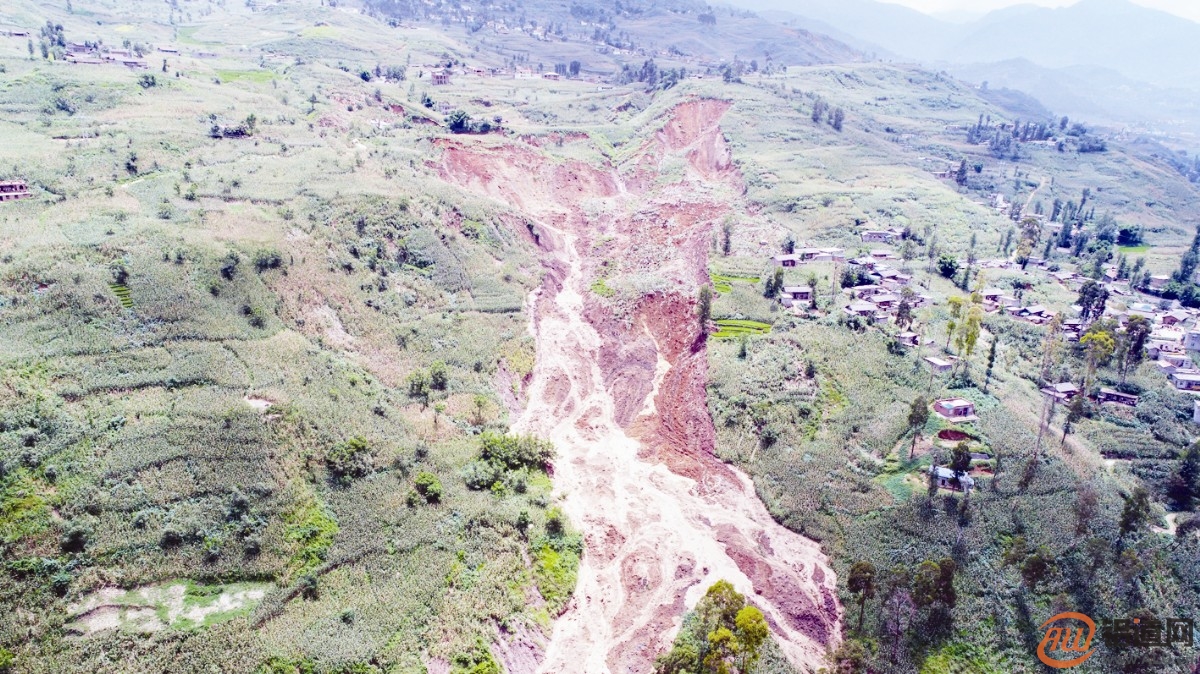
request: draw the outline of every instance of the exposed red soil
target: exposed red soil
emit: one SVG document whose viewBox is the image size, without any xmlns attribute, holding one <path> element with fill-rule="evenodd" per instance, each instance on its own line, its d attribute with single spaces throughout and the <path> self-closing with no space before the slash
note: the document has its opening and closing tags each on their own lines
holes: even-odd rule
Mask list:
<svg viewBox="0 0 1200 674">
<path fill-rule="evenodd" d="M 538 352 L 527 405 L 516 428 L 551 438 L 559 451 L 555 481 L 568 515 L 584 534 L 585 552 L 575 596 L 558 622 L 538 672 L 648 672 L 654 657 L 669 645 L 683 612 L 716 580 L 725 577 L 763 609 L 788 659 L 811 670 L 821 665 L 825 650 L 840 640 L 836 581 L 817 545 L 777 525 L 758 501 L 748 477 L 714 457 L 715 433 L 706 403 L 707 357 L 693 298 L 707 276 L 707 256 L 713 230 L 743 189 L 718 124 L 728 102 L 697 99 L 675 107 L 657 133 L 625 165 L 600 167 L 549 158 L 528 144 L 486 148 L 455 140 L 442 140 L 439 170 L 447 181 L 497 199 L 530 219 L 538 243 L 546 252 L 544 282 L 529 300 Z M 618 307 L 588 290 L 593 279 L 638 272 L 651 273 L 666 288 Z M 689 172 L 681 185 L 654 186 L 659 165 L 670 155 L 687 157 Z M 512 674 L 533 671 L 514 666 Z"/>
</svg>

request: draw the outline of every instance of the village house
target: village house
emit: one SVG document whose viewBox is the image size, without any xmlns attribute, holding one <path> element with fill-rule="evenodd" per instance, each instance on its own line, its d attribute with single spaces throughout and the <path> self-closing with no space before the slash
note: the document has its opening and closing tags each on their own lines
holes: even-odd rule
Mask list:
<svg viewBox="0 0 1200 674">
<path fill-rule="evenodd" d="M 780 302 L 787 307 L 800 306 L 808 303 L 812 300 L 813 294 L 812 288 L 808 286 L 784 286 L 780 295 Z"/>
<path fill-rule="evenodd" d="M 882 309 L 890 310 L 897 307 L 901 301 L 901 297 L 899 295 L 888 293 L 883 293 L 875 295 L 872 299 L 872 302 Z"/>
<path fill-rule="evenodd" d="M 1150 277 L 1149 288 L 1152 291 L 1161 291 L 1170 281 L 1170 277 L 1165 275 L 1153 275 Z"/>
<path fill-rule="evenodd" d="M 930 475 L 935 479 L 938 487 L 968 493 L 974 488 L 974 479 L 965 474 L 958 475 L 948 468 L 936 466 L 930 466 Z"/>
<path fill-rule="evenodd" d="M 873 284 L 868 285 L 856 286 L 849 289 L 849 292 L 852 298 L 863 299 L 869 299 L 886 291 L 881 286 Z"/>
<path fill-rule="evenodd" d="M 876 305 L 870 302 L 860 300 L 851 303 L 843 309 L 846 313 L 854 316 L 867 317 L 873 317 L 879 308 Z"/>
<path fill-rule="evenodd" d="M 895 242 L 898 237 L 898 233 L 893 230 L 868 230 L 861 233 L 861 240 L 865 243 L 886 243 L 890 244 Z"/>
<path fill-rule="evenodd" d="M 560 80 L 560 75 L 555 72 L 546 72 L 541 75 L 542 79 L 556 81 Z"/>
<path fill-rule="evenodd" d="M 869 251 L 871 258 L 882 261 L 885 260 L 896 259 L 896 256 L 891 251 L 879 249 Z"/>
<path fill-rule="evenodd" d="M 450 72 L 435 72 L 431 73 L 432 85 L 435 86 L 441 86 L 450 84 Z"/>
<path fill-rule="evenodd" d="M 1185 349 L 1191 351 L 1200 350 L 1200 330 L 1191 330 L 1185 336 L 1183 344 Z"/>
<path fill-rule="evenodd" d="M 1072 383 L 1068 382 L 1060 383 L 1041 389 L 1041 392 L 1048 397 L 1053 399 L 1059 403 L 1067 403 L 1080 393 L 1080 389 Z"/>
<path fill-rule="evenodd" d="M 1188 371 L 1178 370 L 1170 375 L 1172 383 L 1177 390 L 1186 391 L 1200 391 L 1200 371 Z"/>
<path fill-rule="evenodd" d="M 954 423 L 973 422 L 978 420 L 974 403 L 962 398 L 949 398 L 936 401 L 933 405 L 933 411 L 940 417 L 947 421 Z"/>
<path fill-rule="evenodd" d="M 909 332 L 902 332 L 897 335 L 897 340 L 902 346 L 909 347 L 917 347 L 919 344 L 919 336 L 917 333 Z"/>
<path fill-rule="evenodd" d="M 1187 312 L 1182 310 L 1175 310 L 1164 313 L 1161 317 L 1162 324 L 1166 326 L 1174 326 L 1181 325 L 1190 319 L 1192 315 Z"/>
<path fill-rule="evenodd" d="M 1123 393 L 1109 388 L 1101 388 L 1097 397 L 1097 402 L 1104 403 L 1110 402 L 1131 407 L 1136 407 L 1139 401 L 1139 397 L 1135 395 Z"/>
<path fill-rule="evenodd" d="M 931 371 L 938 374 L 949 372 L 952 368 L 954 363 L 952 361 L 936 357 L 930 356 L 923 359 L 930 367 Z"/>
<path fill-rule="evenodd" d="M 14 180 L 10 181 L 0 181 L 0 202 L 5 201 L 19 200 L 19 199 L 31 197 L 32 195 L 29 191 L 27 184 L 23 181 L 19 180 Z"/>
<path fill-rule="evenodd" d="M 999 304 L 1000 300 L 1004 294 L 1003 290 L 999 288 L 986 288 L 979 293 L 985 303 Z"/>
<path fill-rule="evenodd" d="M 795 267 L 803 261 L 799 254 L 782 254 L 773 256 L 772 259 L 774 266 L 788 268 Z"/>
</svg>

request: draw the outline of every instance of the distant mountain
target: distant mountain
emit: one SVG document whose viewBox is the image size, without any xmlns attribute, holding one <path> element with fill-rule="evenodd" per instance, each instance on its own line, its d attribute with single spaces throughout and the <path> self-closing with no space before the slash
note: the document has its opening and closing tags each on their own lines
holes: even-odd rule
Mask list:
<svg viewBox="0 0 1200 674">
<path fill-rule="evenodd" d="M 1115 71 L 1093 66 L 1074 66 L 1058 69 L 1044 68 L 1024 59 L 1012 59 L 995 63 L 948 66 L 948 70 L 955 76 L 967 81 L 987 84 L 990 89 L 1004 88 L 1019 89 L 1036 98 L 1056 113 L 1085 118 L 1096 123 L 1123 124 L 1151 122 L 1165 130 L 1173 128 L 1194 133 L 1200 130 L 1200 95 L 1193 89 L 1159 87 L 1125 77 Z"/>
<path fill-rule="evenodd" d="M 956 21 L 939 19 L 902 6 L 874 0 L 736 0 L 742 5 L 762 12 L 763 16 L 790 26 L 828 34 L 878 59 L 918 61 L 929 67 L 945 69 L 969 81 L 1025 91 L 1056 111 L 1092 117 L 1099 121 L 1124 123 L 1143 122 L 1200 130 L 1200 64 L 1195 45 L 1200 44 L 1200 24 L 1123 0 L 1084 0 L 1063 9 L 1020 4 L 971 19 L 958 13 Z"/>
<path fill-rule="evenodd" d="M 938 60 L 950 62 L 991 62 L 1022 58 L 1043 67 L 1097 66 L 1111 70 L 1133 79 L 1161 86 L 1200 86 L 1200 59 L 1196 59 L 1196 46 L 1200 41 L 1200 25 L 1164 12 L 1135 5 L 1125 0 L 1083 0 L 1073 6 L 1062 8 L 1020 6 L 994 12 L 967 26 L 967 33 L 942 51 Z"/>
<path fill-rule="evenodd" d="M 947 36 L 947 32 L 958 31 L 959 27 L 903 6 L 871 0 L 735 0 L 738 5 L 759 11 L 771 10 L 788 13 L 797 26 L 817 31 L 825 27 L 831 28 L 839 35 L 848 36 L 849 44 L 863 50 L 889 53 L 909 58 L 926 59 L 937 57 Z M 930 50 L 930 39 L 936 40 L 937 44 Z M 777 20 L 783 15 L 775 14 Z"/>
</svg>

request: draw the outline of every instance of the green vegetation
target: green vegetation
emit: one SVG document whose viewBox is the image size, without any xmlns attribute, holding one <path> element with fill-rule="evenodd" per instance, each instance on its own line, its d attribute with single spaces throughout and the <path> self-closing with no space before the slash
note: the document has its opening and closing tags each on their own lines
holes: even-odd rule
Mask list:
<svg viewBox="0 0 1200 674">
<path fill-rule="evenodd" d="M 742 283 L 756 285 L 761 282 L 761 278 L 754 276 L 738 276 L 718 274 L 710 274 L 710 278 L 714 290 L 719 293 L 726 294 L 732 292 L 734 283 Z"/>
<path fill-rule="evenodd" d="M 614 296 L 615 292 L 612 288 L 608 286 L 605 279 L 601 278 L 591 284 L 590 289 L 593 293 L 605 298 L 610 298 Z"/>
<path fill-rule="evenodd" d="M 720 580 L 710 587 L 695 609 L 685 617 L 683 626 L 671 650 L 658 658 L 655 663 L 655 674 L 747 674 L 762 671 L 757 665 L 765 650 L 773 649 L 768 626 L 762 613 L 755 607 L 746 603 L 745 597 L 736 591 L 728 581 Z"/>
<path fill-rule="evenodd" d="M 719 328 L 718 332 L 714 333 L 713 337 L 719 339 L 726 339 L 754 335 L 761 335 L 769 333 L 771 329 L 770 324 L 749 320 L 727 319 L 718 319 L 716 322 Z"/>
</svg>

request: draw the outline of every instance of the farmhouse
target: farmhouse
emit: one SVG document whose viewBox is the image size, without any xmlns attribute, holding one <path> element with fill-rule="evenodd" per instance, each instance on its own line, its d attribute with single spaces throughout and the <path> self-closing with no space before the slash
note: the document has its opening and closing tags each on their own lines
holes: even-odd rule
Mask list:
<svg viewBox="0 0 1200 674">
<path fill-rule="evenodd" d="M 974 481 L 970 476 L 963 474 L 957 474 L 948 468 L 935 466 L 930 466 L 930 475 L 936 480 L 938 487 L 957 491 L 970 492 L 974 487 Z"/>
<path fill-rule="evenodd" d="M 901 296 L 890 293 L 883 293 L 875 295 L 871 301 L 883 309 L 891 309 L 897 306 L 901 300 Z"/>
<path fill-rule="evenodd" d="M 1068 402 L 1080 394 L 1080 389 L 1072 383 L 1068 382 L 1060 383 L 1041 389 L 1042 393 L 1060 403 L 1064 403 Z"/>
<path fill-rule="evenodd" d="M 1181 310 L 1176 310 L 1165 313 L 1161 317 L 1162 324 L 1166 326 L 1174 326 L 1182 324 L 1191 318 L 1191 316 L 1188 312 Z"/>
<path fill-rule="evenodd" d="M 1132 407 L 1136 407 L 1139 400 L 1138 396 L 1124 393 L 1108 388 L 1101 388 L 1097 397 L 1097 401 L 1101 403 L 1111 402 Z"/>
<path fill-rule="evenodd" d="M 0 181 L 0 201 L 8 201 L 31 197 L 32 195 L 29 191 L 27 185 L 24 181 L 15 180 L 13 181 Z"/>
<path fill-rule="evenodd" d="M 1178 370 L 1170 375 L 1172 384 L 1179 390 L 1184 391 L 1200 391 L 1200 372 L 1194 371 L 1187 372 Z"/>
<path fill-rule="evenodd" d="M 780 300 L 783 305 L 788 307 L 797 306 L 810 302 L 812 298 L 813 294 L 812 288 L 808 286 L 784 286 L 781 292 Z"/>
<path fill-rule="evenodd" d="M 878 308 L 874 303 L 859 300 L 851 303 L 844 309 L 848 314 L 866 317 L 870 317 L 874 315 Z"/>
<path fill-rule="evenodd" d="M 896 235 L 893 231 L 887 230 L 868 230 L 861 233 L 861 238 L 864 243 L 892 243 L 896 240 Z"/>
<path fill-rule="evenodd" d="M 446 72 L 435 72 L 431 74 L 433 86 L 440 86 L 450 84 L 450 73 Z"/>
<path fill-rule="evenodd" d="M 953 366 L 953 362 L 940 358 L 931 356 L 923 359 L 930 367 L 933 372 L 938 373 L 942 373 L 949 372 Z"/>
<path fill-rule="evenodd" d="M 1191 351 L 1200 350 L 1200 330 L 1192 330 L 1185 335 L 1184 343 L 1183 344 L 1185 349 Z"/>
<path fill-rule="evenodd" d="M 782 254 L 771 257 L 775 266 L 788 268 L 795 267 L 803 261 L 800 255 L 796 254 Z"/>
<path fill-rule="evenodd" d="M 978 421 L 978 417 L 976 416 L 974 403 L 965 399 L 959 398 L 949 398 L 936 401 L 933 405 L 934 412 L 945 420 L 954 423 Z"/>
</svg>

